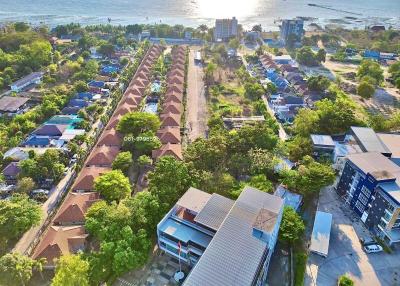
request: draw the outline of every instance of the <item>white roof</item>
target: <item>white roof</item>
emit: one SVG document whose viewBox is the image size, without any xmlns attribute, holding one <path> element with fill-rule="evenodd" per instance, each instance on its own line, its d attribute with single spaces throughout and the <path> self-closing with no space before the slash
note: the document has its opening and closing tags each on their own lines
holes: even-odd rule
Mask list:
<svg viewBox="0 0 400 286">
<path fill-rule="evenodd" d="M 328 255 L 330 236 L 332 220 L 332 214 L 318 211 L 316 213 L 313 230 L 311 240 L 310 251 L 314 252 L 325 257 L 329 256 Z"/>
<path fill-rule="evenodd" d="M 207 193 L 192 187 L 191 186 L 179 200 L 178 199 L 177 205 L 192 211 L 196 213 L 199 213 L 207 203 L 211 197 L 211 195 Z"/>
</svg>

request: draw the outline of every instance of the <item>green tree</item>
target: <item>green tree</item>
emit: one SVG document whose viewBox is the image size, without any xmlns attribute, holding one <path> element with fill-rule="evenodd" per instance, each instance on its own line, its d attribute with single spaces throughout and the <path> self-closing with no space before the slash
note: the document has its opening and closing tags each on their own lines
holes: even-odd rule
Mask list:
<svg viewBox="0 0 400 286">
<path fill-rule="evenodd" d="M 212 84 L 214 81 L 214 74 L 217 69 L 217 65 L 213 62 L 209 62 L 206 67 L 205 70 L 205 79 L 208 86 Z"/>
<path fill-rule="evenodd" d="M 157 163 L 153 172 L 149 173 L 149 189 L 157 198 L 163 211 L 168 211 L 173 204 L 178 200 L 190 186 L 194 185 L 193 179 L 190 174 L 188 168 L 185 163 L 181 162 L 170 156 L 163 156 Z"/>
<path fill-rule="evenodd" d="M 23 22 L 18 22 L 14 23 L 14 28 L 16 32 L 24 32 L 30 29 L 30 28 L 29 24 L 27 24 Z"/>
<path fill-rule="evenodd" d="M 300 162 L 300 164 L 297 170 L 285 170 L 281 172 L 282 183 L 288 186 L 289 188 L 300 192 L 304 195 L 312 195 L 318 193 L 320 189 L 333 183 L 335 179 L 335 174 L 333 170 L 330 166 L 317 162 L 309 156 L 305 156 Z"/>
<path fill-rule="evenodd" d="M 121 170 L 126 175 L 129 169 L 131 165 L 132 167 L 133 161 L 132 154 L 129 152 L 120 152 L 117 156 L 112 164 L 112 168 L 115 170 Z"/>
<path fill-rule="evenodd" d="M 89 269 L 89 265 L 88 261 L 84 260 L 81 255 L 65 255 L 60 258 L 57 262 L 54 279 L 53 277 L 51 286 L 89 286 L 89 279 L 88 275 Z"/>
<path fill-rule="evenodd" d="M 117 127 L 118 131 L 125 135 L 128 134 L 132 135 L 133 137 L 137 137 L 141 133 L 148 131 L 156 132 L 160 126 L 160 122 L 159 118 L 155 115 L 150 113 L 142 112 L 132 112 L 124 115 L 121 119 Z"/>
<path fill-rule="evenodd" d="M 312 51 L 311 47 L 306 46 L 301 48 L 297 51 L 296 58 L 299 63 L 308 66 L 314 66 L 318 65 L 319 62 L 317 58 L 316 59 L 316 54 Z"/>
<path fill-rule="evenodd" d="M 322 92 L 328 89 L 330 85 L 331 82 L 330 81 L 327 77 L 320 75 L 318 76 L 314 76 L 310 77 L 307 81 L 308 86 L 310 90 Z"/>
<path fill-rule="evenodd" d="M 357 76 L 360 80 L 361 79 L 366 76 L 370 76 L 376 80 L 377 84 L 381 84 L 384 80 L 383 70 L 380 66 L 380 64 L 374 61 L 370 60 L 363 60 L 357 71 Z"/>
<path fill-rule="evenodd" d="M 203 170 L 214 171 L 220 168 L 225 162 L 227 154 L 227 141 L 225 137 L 221 136 L 214 136 L 208 139 L 200 138 L 196 139 L 193 143 L 189 145 L 185 151 L 184 155 L 185 161 L 193 163 L 194 167 L 199 170 Z"/>
<path fill-rule="evenodd" d="M 128 178 L 124 176 L 121 170 L 113 170 L 102 175 L 95 179 L 94 185 L 94 189 L 100 193 L 104 198 L 107 202 L 118 201 L 130 195 L 131 191 L 131 186 Z"/>
<path fill-rule="evenodd" d="M 371 98 L 374 94 L 375 93 L 375 89 L 374 85 L 373 85 L 366 81 L 363 81 L 358 85 L 357 90 L 357 94 L 366 99 L 367 99 Z"/>
<path fill-rule="evenodd" d="M 113 56 L 112 55 L 115 51 L 114 45 L 109 43 L 102 43 L 98 49 L 98 52 L 103 55 L 109 57 Z"/>
<path fill-rule="evenodd" d="M 133 229 L 143 229 L 149 234 L 153 236 L 156 234 L 156 227 L 158 223 L 161 219 L 164 214 L 160 209 L 160 203 L 155 195 L 148 191 L 144 191 L 137 194 L 133 197 L 127 199 L 123 201 L 123 204 L 130 210 L 131 216 L 130 224 Z"/>
<path fill-rule="evenodd" d="M 316 55 L 316 59 L 320 62 L 325 62 L 326 60 L 326 54 L 327 54 L 325 49 L 319 49 Z"/>
<path fill-rule="evenodd" d="M 305 156 L 307 155 L 311 155 L 313 150 L 312 142 L 310 138 L 311 137 L 294 136 L 291 140 L 286 142 L 286 146 L 290 160 L 296 162 L 300 160 Z"/>
<path fill-rule="evenodd" d="M 141 154 L 149 154 L 153 150 L 160 148 L 162 144 L 161 143 L 160 139 L 157 137 L 153 131 L 147 131 L 138 135 L 133 144 L 134 148 L 134 150 L 138 151 Z"/>
<path fill-rule="evenodd" d="M 280 226 L 279 235 L 280 240 L 289 244 L 292 245 L 301 238 L 305 230 L 305 226 L 303 221 L 301 217 L 297 214 L 295 210 L 291 207 L 286 206 L 284 209 Z"/>
<path fill-rule="evenodd" d="M 28 196 L 20 194 L 14 194 L 10 200 L 0 200 L 0 237 L 6 241 L 10 239 L 14 239 L 18 237 L 33 226 L 38 224 L 40 222 L 42 215 L 42 211 L 40 206 L 34 201 L 28 198 Z"/>
<path fill-rule="evenodd" d="M 274 189 L 272 182 L 268 180 L 266 176 L 263 174 L 257 174 L 259 175 L 252 176 L 247 184 L 261 191 L 269 193 L 272 193 Z"/>
<path fill-rule="evenodd" d="M 347 275 L 343 275 L 339 277 L 338 282 L 338 286 L 353 286 L 354 284 L 353 280 L 351 280 Z"/>
<path fill-rule="evenodd" d="M 240 44 L 239 40 L 236 38 L 234 38 L 230 40 L 228 44 L 229 48 L 234 49 L 235 49 L 235 50 L 239 48 Z"/>
<path fill-rule="evenodd" d="M 86 82 L 82 81 L 76 81 L 74 84 L 74 90 L 79 93 L 81 92 L 85 92 L 88 91 L 88 86 Z"/>
<path fill-rule="evenodd" d="M 1 257 L 0 258 L 0 285 L 27 285 L 32 276 L 33 270 L 42 271 L 44 262 L 46 262 L 42 259 L 38 260 L 34 260 L 29 257 L 22 255 L 18 253 L 8 253 Z"/>
<path fill-rule="evenodd" d="M 251 100 L 257 100 L 261 99 L 265 92 L 264 88 L 258 83 L 246 83 L 244 87 L 245 89 L 245 94 L 244 92 L 245 97 Z"/>
<path fill-rule="evenodd" d="M 17 181 L 16 191 L 20 193 L 27 194 L 34 189 L 36 185 L 32 178 L 28 177 L 24 177 L 20 179 Z"/>
</svg>

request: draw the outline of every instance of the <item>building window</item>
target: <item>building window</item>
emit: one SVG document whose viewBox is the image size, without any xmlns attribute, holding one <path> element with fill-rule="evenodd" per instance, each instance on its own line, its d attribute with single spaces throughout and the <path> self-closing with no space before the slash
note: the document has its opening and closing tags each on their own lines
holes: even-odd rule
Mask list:
<svg viewBox="0 0 400 286">
<path fill-rule="evenodd" d="M 368 199 L 371 195 L 371 191 L 365 186 L 363 186 L 361 190 L 361 191 Z"/>
<path fill-rule="evenodd" d="M 368 198 L 362 193 L 361 192 L 358 198 L 358 199 L 363 205 L 367 205 L 368 201 Z"/>
<path fill-rule="evenodd" d="M 379 223 L 380 226 L 384 229 L 385 229 L 387 225 L 386 222 L 385 222 L 381 219 Z"/>
<path fill-rule="evenodd" d="M 357 201 L 355 205 L 355 206 L 362 214 L 364 211 L 364 207 L 365 209 L 364 205 L 361 204 L 360 201 Z"/>
</svg>

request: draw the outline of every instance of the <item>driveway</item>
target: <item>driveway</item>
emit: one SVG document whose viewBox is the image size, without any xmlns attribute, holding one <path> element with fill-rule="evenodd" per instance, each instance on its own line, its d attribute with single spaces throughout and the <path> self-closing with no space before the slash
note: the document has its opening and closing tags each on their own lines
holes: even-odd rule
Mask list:
<svg viewBox="0 0 400 286">
<path fill-rule="evenodd" d="M 277 122 L 279 126 L 279 137 L 282 141 L 286 141 L 288 138 L 288 136 L 281 123 L 277 121 Z M 267 108 L 268 113 L 274 118 L 275 118 L 275 114 L 271 107 L 270 106 L 268 100 L 266 96 L 263 96 L 262 98 Z"/>
<path fill-rule="evenodd" d="M 207 104 L 204 85 L 203 78 L 204 75 L 203 70 L 203 66 L 200 64 L 195 64 L 194 59 L 196 51 L 200 50 L 200 48 L 191 48 L 189 55 L 188 75 L 187 96 L 187 107 L 186 126 L 188 129 L 188 136 L 189 142 L 193 142 L 197 138 L 206 136 L 207 124 Z"/>
<path fill-rule="evenodd" d="M 356 285 L 365 285 L 372 286 L 379 285 L 396 286 L 400 285 L 400 251 L 398 250 L 391 254 L 384 253 L 368 254 L 364 252 L 358 238 L 369 233 L 358 218 L 347 208 L 332 188 L 326 188 L 321 191 L 319 202 L 318 210 L 333 214 L 333 220 L 330 239 L 329 254 L 327 258 L 311 253 L 308 260 L 304 285 L 332 286 L 336 285 L 338 277 L 344 274 L 348 274 L 354 281 Z"/>
</svg>

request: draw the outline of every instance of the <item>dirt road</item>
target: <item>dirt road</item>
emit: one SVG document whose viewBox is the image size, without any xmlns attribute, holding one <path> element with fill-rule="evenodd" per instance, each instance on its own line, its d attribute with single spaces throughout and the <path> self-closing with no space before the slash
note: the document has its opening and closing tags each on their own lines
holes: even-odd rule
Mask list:
<svg viewBox="0 0 400 286">
<path fill-rule="evenodd" d="M 189 58 L 188 75 L 187 98 L 187 108 L 186 125 L 188 129 L 188 136 L 189 142 L 193 142 L 197 138 L 206 136 L 207 124 L 207 105 L 203 80 L 203 67 L 199 64 L 195 64 L 194 59 L 195 54 L 200 48 L 191 48 Z"/>
</svg>

